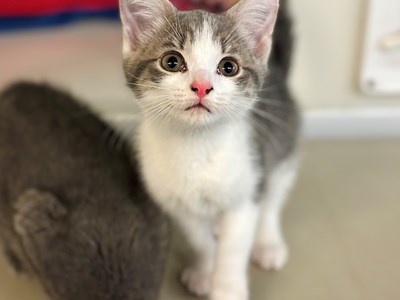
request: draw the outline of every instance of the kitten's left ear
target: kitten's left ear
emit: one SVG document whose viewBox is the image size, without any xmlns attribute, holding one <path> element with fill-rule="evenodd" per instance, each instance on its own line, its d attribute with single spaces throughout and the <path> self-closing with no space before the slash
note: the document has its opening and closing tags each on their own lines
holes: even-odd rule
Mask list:
<svg viewBox="0 0 400 300">
<path fill-rule="evenodd" d="M 272 36 L 277 17 L 279 6 L 279 0 L 241 0 L 227 12 L 228 15 L 234 18 L 239 25 L 239 28 L 244 31 L 251 37 L 254 44 L 257 56 L 261 58 L 268 58 Z"/>
<path fill-rule="evenodd" d="M 119 0 L 120 11 L 120 15 L 123 27 L 123 51 L 126 52 L 134 51 L 136 49 L 142 38 L 146 37 L 151 37 L 153 32 L 164 24 L 165 20 L 168 16 L 176 11 L 175 7 L 167 0 Z"/>
</svg>

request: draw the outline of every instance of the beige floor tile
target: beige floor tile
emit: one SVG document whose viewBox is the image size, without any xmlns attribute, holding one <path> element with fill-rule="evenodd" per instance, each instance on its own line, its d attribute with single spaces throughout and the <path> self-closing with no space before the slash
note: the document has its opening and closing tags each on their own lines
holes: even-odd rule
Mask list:
<svg viewBox="0 0 400 300">
<path fill-rule="evenodd" d="M 279 272 L 267 273 L 251 268 L 251 284 L 252 300 L 400 300 L 400 141 L 314 141 L 306 143 L 300 176 L 284 215 L 284 227 L 291 250 L 291 258 L 286 268 Z M 8 273 L 3 260 L 0 260 L 0 300 L 46 300 L 36 284 L 26 279 L 15 278 Z M 160 300 L 196 299 L 187 294 L 180 286 L 177 279 L 179 271 L 182 267 L 182 248 L 177 237 L 171 257 Z"/>
<path fill-rule="evenodd" d="M 267 273 L 251 268 L 251 300 L 375 300 L 379 299 L 392 300 L 400 299 L 400 224 L 400 141 L 316 141 L 305 144 L 304 157 L 299 179 L 284 216 L 284 226 L 291 251 L 291 258 L 286 268 L 279 272 Z M 191 299 L 180 291 L 175 282 L 178 268 L 176 256 L 164 290 L 163 300 Z"/>
</svg>

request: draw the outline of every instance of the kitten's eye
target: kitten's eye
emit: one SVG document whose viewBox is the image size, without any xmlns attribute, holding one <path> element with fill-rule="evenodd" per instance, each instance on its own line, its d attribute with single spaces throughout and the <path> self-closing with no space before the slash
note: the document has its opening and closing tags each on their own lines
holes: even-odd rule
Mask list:
<svg viewBox="0 0 400 300">
<path fill-rule="evenodd" d="M 232 58 L 226 58 L 222 59 L 218 66 L 218 73 L 224 76 L 228 77 L 232 77 L 238 74 L 239 70 L 239 66 L 237 62 Z"/>
<path fill-rule="evenodd" d="M 186 66 L 183 57 L 178 53 L 172 52 L 174 53 L 169 53 L 163 56 L 161 60 L 161 65 L 166 71 L 173 72 L 185 71 L 186 70 Z"/>
</svg>

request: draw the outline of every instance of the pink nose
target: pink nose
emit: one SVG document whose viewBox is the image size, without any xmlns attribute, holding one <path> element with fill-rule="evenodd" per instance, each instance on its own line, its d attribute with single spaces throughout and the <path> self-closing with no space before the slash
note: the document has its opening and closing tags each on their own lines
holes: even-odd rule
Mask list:
<svg viewBox="0 0 400 300">
<path fill-rule="evenodd" d="M 196 82 L 195 80 L 191 86 L 191 90 L 197 94 L 200 98 L 203 98 L 210 93 L 213 89 L 213 88 L 210 82 L 204 81 L 206 82 Z"/>
</svg>

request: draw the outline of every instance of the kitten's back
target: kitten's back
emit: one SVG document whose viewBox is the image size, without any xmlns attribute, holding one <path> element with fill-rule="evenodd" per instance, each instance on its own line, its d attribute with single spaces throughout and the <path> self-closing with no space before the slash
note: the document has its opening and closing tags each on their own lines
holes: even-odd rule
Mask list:
<svg viewBox="0 0 400 300">
<path fill-rule="evenodd" d="M 113 130 L 71 96 L 46 85 L 19 83 L 8 88 L 0 96 L 0 236 L 6 256 L 18 271 L 32 271 L 53 299 L 70 300 L 155 299 L 160 285 L 166 252 L 167 230 L 165 219 L 157 208 L 150 200 L 138 176 L 136 162 L 130 159 L 125 142 L 121 141 L 118 152 L 109 142 L 114 134 Z"/>
</svg>

